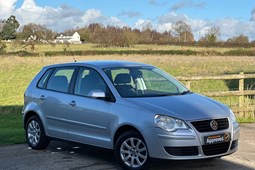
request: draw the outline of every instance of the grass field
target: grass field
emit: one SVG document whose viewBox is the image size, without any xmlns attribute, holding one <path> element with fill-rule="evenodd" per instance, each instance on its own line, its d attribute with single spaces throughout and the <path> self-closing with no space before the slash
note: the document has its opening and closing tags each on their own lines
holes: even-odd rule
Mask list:
<svg viewBox="0 0 255 170">
<path fill-rule="evenodd" d="M 237 48 L 215 48 L 211 47 L 207 48 L 199 47 L 181 46 L 167 45 L 135 45 L 131 47 L 105 47 L 101 47 L 97 45 L 93 44 L 86 44 L 76 45 L 70 44 L 70 49 L 74 51 L 85 50 L 110 50 L 119 51 L 128 49 L 129 50 L 183 50 L 202 51 L 209 51 L 226 52 L 232 50 Z M 62 51 L 65 47 L 66 49 L 66 45 L 62 44 L 50 45 L 52 44 L 42 44 L 38 45 L 35 45 L 35 47 L 34 52 L 38 52 L 40 53 L 48 51 Z M 7 43 L 7 52 L 13 52 L 17 51 L 22 50 L 22 46 L 12 43 Z M 26 47 L 27 52 L 28 51 L 32 50 L 28 47 Z"/>
<path fill-rule="evenodd" d="M 21 112 L 22 106 L 0 106 L 0 146 L 3 145 L 11 144 L 24 143 L 25 141 L 24 129 L 23 129 L 22 125 L 21 116 Z"/>
<path fill-rule="evenodd" d="M 19 143 L 25 142 L 24 131 L 22 128 L 21 112 L 23 101 L 23 94 L 28 84 L 43 66 L 50 64 L 66 62 L 72 62 L 73 60 L 72 56 L 65 56 L 46 57 L 44 56 L 34 57 L 1 56 L 0 57 L 0 145 Z M 77 61 L 92 60 L 125 60 L 142 62 L 155 65 L 175 76 L 217 75 L 244 72 L 255 72 L 255 58 L 244 56 L 240 57 L 226 56 L 199 56 L 157 55 L 95 55 L 93 56 L 75 56 Z M 203 81 L 201 82 L 194 82 L 191 87 L 191 90 L 198 92 L 227 91 L 229 88 L 226 82 L 222 81 Z M 217 99 L 229 105 L 235 104 L 238 100 L 237 98 L 226 97 Z M 43 45 L 39 50 L 54 50 L 54 47 L 51 48 L 47 45 Z M 154 46 L 139 46 L 134 48 L 154 48 Z M 83 47 L 89 49 L 94 48 L 92 44 L 87 47 Z M 167 48 L 164 46 L 156 46 L 156 48 Z M 228 49 L 219 49 L 223 51 Z M 198 48 L 195 50 L 203 50 Z M 244 121 L 251 121 L 249 120 L 241 120 Z M 60 46 L 55 48 L 61 48 Z"/>
<path fill-rule="evenodd" d="M 177 54 L 179 55 L 183 55 L 212 56 L 216 55 L 221 56 L 228 56 L 229 54 L 233 56 L 255 56 L 255 47 L 243 48 L 222 48 L 210 47 L 188 46 L 162 45 L 134 45 L 130 47 L 103 47 L 93 44 L 82 44 L 78 45 L 70 44 L 68 46 L 65 44 L 35 44 L 34 48 L 35 49 L 31 50 L 31 46 L 27 46 L 16 43 L 6 43 L 7 46 L 6 50 L 7 54 L 13 54 L 21 56 L 25 56 L 28 55 L 32 56 L 36 55 L 43 56 L 69 55 L 75 54 L 80 56 L 87 55 L 99 55 L 104 54 L 102 55 L 113 54 L 145 54 L 150 55 L 148 54 L 167 55 L 173 55 Z"/>
</svg>

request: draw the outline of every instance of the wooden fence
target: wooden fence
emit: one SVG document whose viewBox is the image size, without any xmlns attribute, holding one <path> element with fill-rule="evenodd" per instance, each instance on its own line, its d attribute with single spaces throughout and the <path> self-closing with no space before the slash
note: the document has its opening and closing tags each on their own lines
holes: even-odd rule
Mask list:
<svg viewBox="0 0 255 170">
<path fill-rule="evenodd" d="M 238 73 L 240 74 L 225 75 L 217 76 L 206 76 L 186 77 L 177 77 L 178 80 L 184 82 L 189 89 L 190 89 L 192 81 L 207 80 L 239 80 L 239 89 L 235 91 L 229 91 L 215 92 L 211 92 L 201 93 L 204 95 L 210 97 L 219 97 L 234 96 L 238 96 L 239 100 L 239 102 L 237 106 L 230 106 L 236 114 L 237 118 L 249 118 L 254 119 L 255 107 L 255 105 L 248 105 L 250 106 L 245 105 L 245 97 L 251 95 L 255 95 L 255 90 L 245 90 L 244 87 L 244 80 L 247 79 L 255 79 L 255 74 L 245 74 L 242 72 Z"/>
</svg>

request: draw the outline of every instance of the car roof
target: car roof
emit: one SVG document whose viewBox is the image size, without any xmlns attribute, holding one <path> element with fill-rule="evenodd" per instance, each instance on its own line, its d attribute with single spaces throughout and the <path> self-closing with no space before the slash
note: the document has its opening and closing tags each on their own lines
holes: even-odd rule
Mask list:
<svg viewBox="0 0 255 170">
<path fill-rule="evenodd" d="M 46 66 L 46 67 L 50 68 L 55 67 L 72 66 L 89 66 L 101 68 L 106 68 L 123 67 L 130 67 L 147 66 L 152 66 L 147 64 L 136 62 L 127 61 L 119 60 L 97 60 L 95 61 L 85 61 L 73 62 L 67 63 L 57 64 Z"/>
</svg>

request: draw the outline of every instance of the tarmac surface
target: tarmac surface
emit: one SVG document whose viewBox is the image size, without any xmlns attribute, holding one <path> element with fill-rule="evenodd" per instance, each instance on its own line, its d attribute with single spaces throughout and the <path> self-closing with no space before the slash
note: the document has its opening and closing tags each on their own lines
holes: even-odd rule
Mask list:
<svg viewBox="0 0 255 170">
<path fill-rule="evenodd" d="M 119 170 L 121 169 L 115 161 L 113 151 L 105 149 L 78 144 L 68 142 L 52 141 L 46 150 L 33 150 L 26 144 L 13 145 L 0 147 L 0 170 L 28 170 L 32 169 L 41 170 L 114 170 Z M 197 169 L 204 170 L 218 170 L 227 169 L 231 170 L 236 169 L 251 170 L 255 170 L 255 123 L 241 124 L 241 134 L 239 142 L 239 150 L 235 153 L 231 155 L 223 157 L 219 159 L 179 161 L 162 161 L 152 162 L 149 170 L 161 170 L 169 169 L 180 170 L 189 169 L 193 170 Z"/>
</svg>

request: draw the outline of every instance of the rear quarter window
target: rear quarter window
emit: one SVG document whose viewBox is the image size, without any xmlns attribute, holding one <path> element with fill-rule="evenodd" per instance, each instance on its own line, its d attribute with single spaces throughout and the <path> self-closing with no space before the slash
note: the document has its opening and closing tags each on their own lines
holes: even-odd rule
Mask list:
<svg viewBox="0 0 255 170">
<path fill-rule="evenodd" d="M 37 85 L 38 88 L 45 88 L 46 84 L 46 81 L 50 75 L 52 71 L 52 69 L 50 69 L 46 71 L 40 79 Z"/>
<path fill-rule="evenodd" d="M 64 67 L 62 68 L 56 68 L 52 74 L 51 75 L 49 79 L 47 84 L 47 88 L 46 89 L 62 92 L 63 92 L 67 93 L 68 91 L 69 86 L 71 81 L 71 79 L 74 73 L 75 69 L 76 68 L 70 67 Z"/>
</svg>

